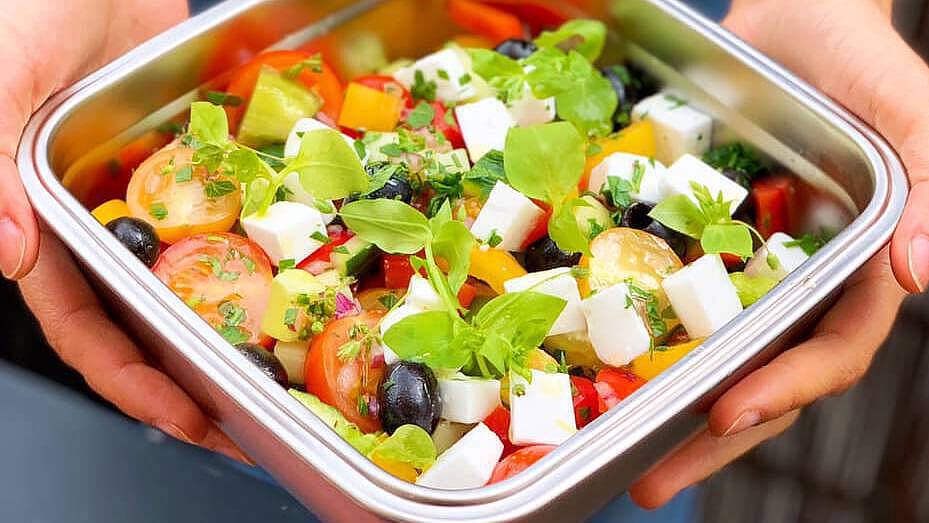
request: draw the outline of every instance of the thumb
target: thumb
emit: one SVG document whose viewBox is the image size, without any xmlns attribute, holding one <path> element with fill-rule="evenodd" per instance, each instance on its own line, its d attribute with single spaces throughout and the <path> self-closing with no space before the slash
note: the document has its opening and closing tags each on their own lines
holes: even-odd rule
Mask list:
<svg viewBox="0 0 929 523">
<path fill-rule="evenodd" d="M 891 143 L 907 168 L 911 189 L 905 212 L 891 243 L 891 259 L 894 273 L 899 284 L 910 292 L 924 291 L 929 281 L 929 139 L 929 113 L 924 110 L 929 100 L 929 69 L 894 30 L 885 7 L 871 0 L 823 0 L 812 2 L 805 0 L 737 0 L 725 25 L 757 48 L 788 68 L 846 107 L 875 129 Z"/>
</svg>

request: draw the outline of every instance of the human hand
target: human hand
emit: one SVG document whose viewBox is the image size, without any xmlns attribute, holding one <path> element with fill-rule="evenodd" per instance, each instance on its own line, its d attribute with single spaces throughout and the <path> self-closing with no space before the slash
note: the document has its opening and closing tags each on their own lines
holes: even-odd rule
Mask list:
<svg viewBox="0 0 929 523">
<path fill-rule="evenodd" d="M 14 159 L 20 136 L 31 114 L 51 95 L 143 41 L 187 17 L 187 5 L 185 0 L 71 0 L 64 2 L 39 0 L 17 4 L 15 9 L 0 10 L 0 61 L 6 68 L 0 79 L 0 196 L 0 271 L 8 278 L 18 280 L 24 296 L 54 348 L 66 363 L 78 370 L 94 390 L 129 415 L 157 427 L 182 440 L 205 446 L 240 460 L 247 459 L 179 387 L 164 374 L 147 364 L 139 348 L 111 321 L 68 252 L 54 235 L 40 230 L 17 173 Z"/>
<path fill-rule="evenodd" d="M 816 328 L 811 339 L 785 352 L 735 385 L 712 406 L 707 428 L 643 476 L 629 492 L 641 507 L 660 507 L 681 490 L 700 481 L 760 443 L 781 433 L 795 421 L 800 409 L 822 397 L 842 393 L 860 380 L 893 324 L 898 309 L 906 293 L 924 291 L 929 280 L 929 115 L 924 109 L 929 91 L 929 70 L 894 31 L 889 21 L 889 2 L 880 0 L 736 0 L 724 25 L 776 61 L 783 64 L 852 111 L 889 140 L 907 167 L 911 188 L 904 216 L 890 243 L 847 282 L 840 299 Z"/>
</svg>

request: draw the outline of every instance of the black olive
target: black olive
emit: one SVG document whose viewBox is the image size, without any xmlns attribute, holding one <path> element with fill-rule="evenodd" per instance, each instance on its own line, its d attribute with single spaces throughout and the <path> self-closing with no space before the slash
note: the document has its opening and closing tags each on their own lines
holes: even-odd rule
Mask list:
<svg viewBox="0 0 929 523">
<path fill-rule="evenodd" d="M 500 43 L 495 49 L 495 51 L 514 60 L 518 60 L 526 58 L 537 52 L 538 48 L 533 42 L 521 39 L 510 38 Z"/>
<path fill-rule="evenodd" d="M 614 120 L 619 128 L 627 126 L 631 123 L 631 111 L 636 104 L 643 99 L 657 92 L 657 84 L 641 70 L 634 66 L 608 66 L 601 69 L 601 73 L 610 83 L 617 96 L 618 104 L 614 116 Z"/>
<path fill-rule="evenodd" d="M 382 187 L 374 191 L 363 196 L 353 195 L 345 199 L 343 203 L 347 203 L 360 199 L 395 199 L 408 204 L 411 203 L 414 197 L 414 191 L 408 177 L 408 171 L 405 167 L 384 162 L 376 162 L 366 166 L 365 168 L 369 176 L 373 178 L 377 176 L 382 169 L 393 169 L 393 173 Z"/>
<path fill-rule="evenodd" d="M 640 202 L 635 202 L 623 211 L 620 223 L 621 226 L 644 231 L 664 240 L 679 257 L 684 258 L 687 250 L 687 241 L 684 235 L 666 227 L 660 223 L 654 220 L 648 215 L 654 206 Z"/>
<path fill-rule="evenodd" d="M 754 219 L 754 199 L 749 194 L 732 215 L 734 219 L 751 223 Z M 751 181 L 752 177 L 744 172 L 736 169 L 725 168 L 721 171 L 724 176 L 740 185 L 751 193 L 752 189 Z"/>
<path fill-rule="evenodd" d="M 287 372 L 280 360 L 275 355 L 259 345 L 251 343 L 241 343 L 234 346 L 238 351 L 244 355 L 254 364 L 267 376 L 285 388 L 289 386 Z"/>
<path fill-rule="evenodd" d="M 578 264 L 581 257 L 581 253 L 570 253 L 560 249 L 550 237 L 546 236 L 538 240 L 529 246 L 526 251 L 524 265 L 527 271 L 531 272 L 535 272 L 553 269 L 563 267 L 572 267 Z"/>
<path fill-rule="evenodd" d="M 442 406 L 437 380 L 430 367 L 417 363 L 402 361 L 388 367 L 385 379 L 380 388 L 379 403 L 379 415 L 384 429 L 389 435 L 401 426 L 409 424 L 417 425 L 432 434 L 441 416 Z"/>
<path fill-rule="evenodd" d="M 160 252 L 160 240 L 156 231 L 150 224 L 140 219 L 129 217 L 120 217 L 108 223 L 107 228 L 120 242 L 148 267 L 152 267 L 156 262 Z"/>
</svg>

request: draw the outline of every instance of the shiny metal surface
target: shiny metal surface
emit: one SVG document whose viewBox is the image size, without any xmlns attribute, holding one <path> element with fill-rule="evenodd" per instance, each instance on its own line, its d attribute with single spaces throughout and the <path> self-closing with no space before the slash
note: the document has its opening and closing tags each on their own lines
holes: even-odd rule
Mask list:
<svg viewBox="0 0 929 523">
<path fill-rule="evenodd" d="M 393 478 L 363 458 L 299 404 L 245 361 L 101 227 L 60 179 L 111 157 L 118 147 L 181 113 L 200 85 L 236 66 L 235 62 L 217 63 L 217 57 L 246 56 L 266 47 L 296 47 L 310 40 L 338 56 L 361 38 L 378 38 L 390 58 L 419 55 L 451 36 L 441 1 L 231 0 L 158 37 L 55 97 L 34 116 L 23 138 L 18 157 L 27 191 L 41 217 L 68 245 L 152 354 L 246 451 L 322 518 L 343 521 L 389 520 L 426 521 L 582 520 L 624 489 L 638 475 L 704 423 L 705 406 L 739 376 L 767 361 L 814 319 L 829 296 L 886 242 L 902 211 L 907 185 L 900 163 L 888 146 L 857 119 L 711 22 L 672 0 L 620 0 L 590 3 L 591 12 L 610 21 L 624 38 L 611 45 L 610 53 L 623 54 L 689 96 L 718 119 L 717 139 L 743 138 L 833 198 L 809 201 L 809 226 L 826 221 L 826 216 L 856 216 L 835 240 L 769 294 L 674 367 L 567 442 L 532 469 L 507 482 L 477 490 L 449 492 L 421 488 Z M 830 201 L 841 202 L 828 213 L 819 212 Z"/>
</svg>

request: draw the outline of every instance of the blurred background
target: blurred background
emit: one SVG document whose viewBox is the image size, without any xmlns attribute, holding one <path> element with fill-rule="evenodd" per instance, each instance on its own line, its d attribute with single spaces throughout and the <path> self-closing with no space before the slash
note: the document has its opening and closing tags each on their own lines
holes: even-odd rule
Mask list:
<svg viewBox="0 0 929 523">
<path fill-rule="evenodd" d="M 0 508 L 0 521 L 115 521 L 243 521 L 312 521 L 312 517 L 291 497 L 257 472 L 233 465 L 222 458 L 178 442 L 123 417 L 89 390 L 81 377 L 63 365 L 45 343 L 42 334 L 23 305 L 16 286 L 0 278 L 0 330 L 8 335 L 0 348 Z M 625 500 L 599 514 L 596 521 L 795 522 L 929 522 L 929 295 L 911 298 L 902 310 L 896 326 L 866 378 L 847 394 L 823 401 L 805 411 L 799 422 L 782 436 L 756 450 L 685 495 L 668 510 L 650 515 L 631 513 Z M 924 55 L 929 57 L 929 0 L 896 0 L 895 18 L 902 34 Z M 689 0 L 689 4 L 718 19 L 727 9 L 728 0 Z M 199 11 L 214 0 L 192 0 L 192 7 Z"/>
</svg>

